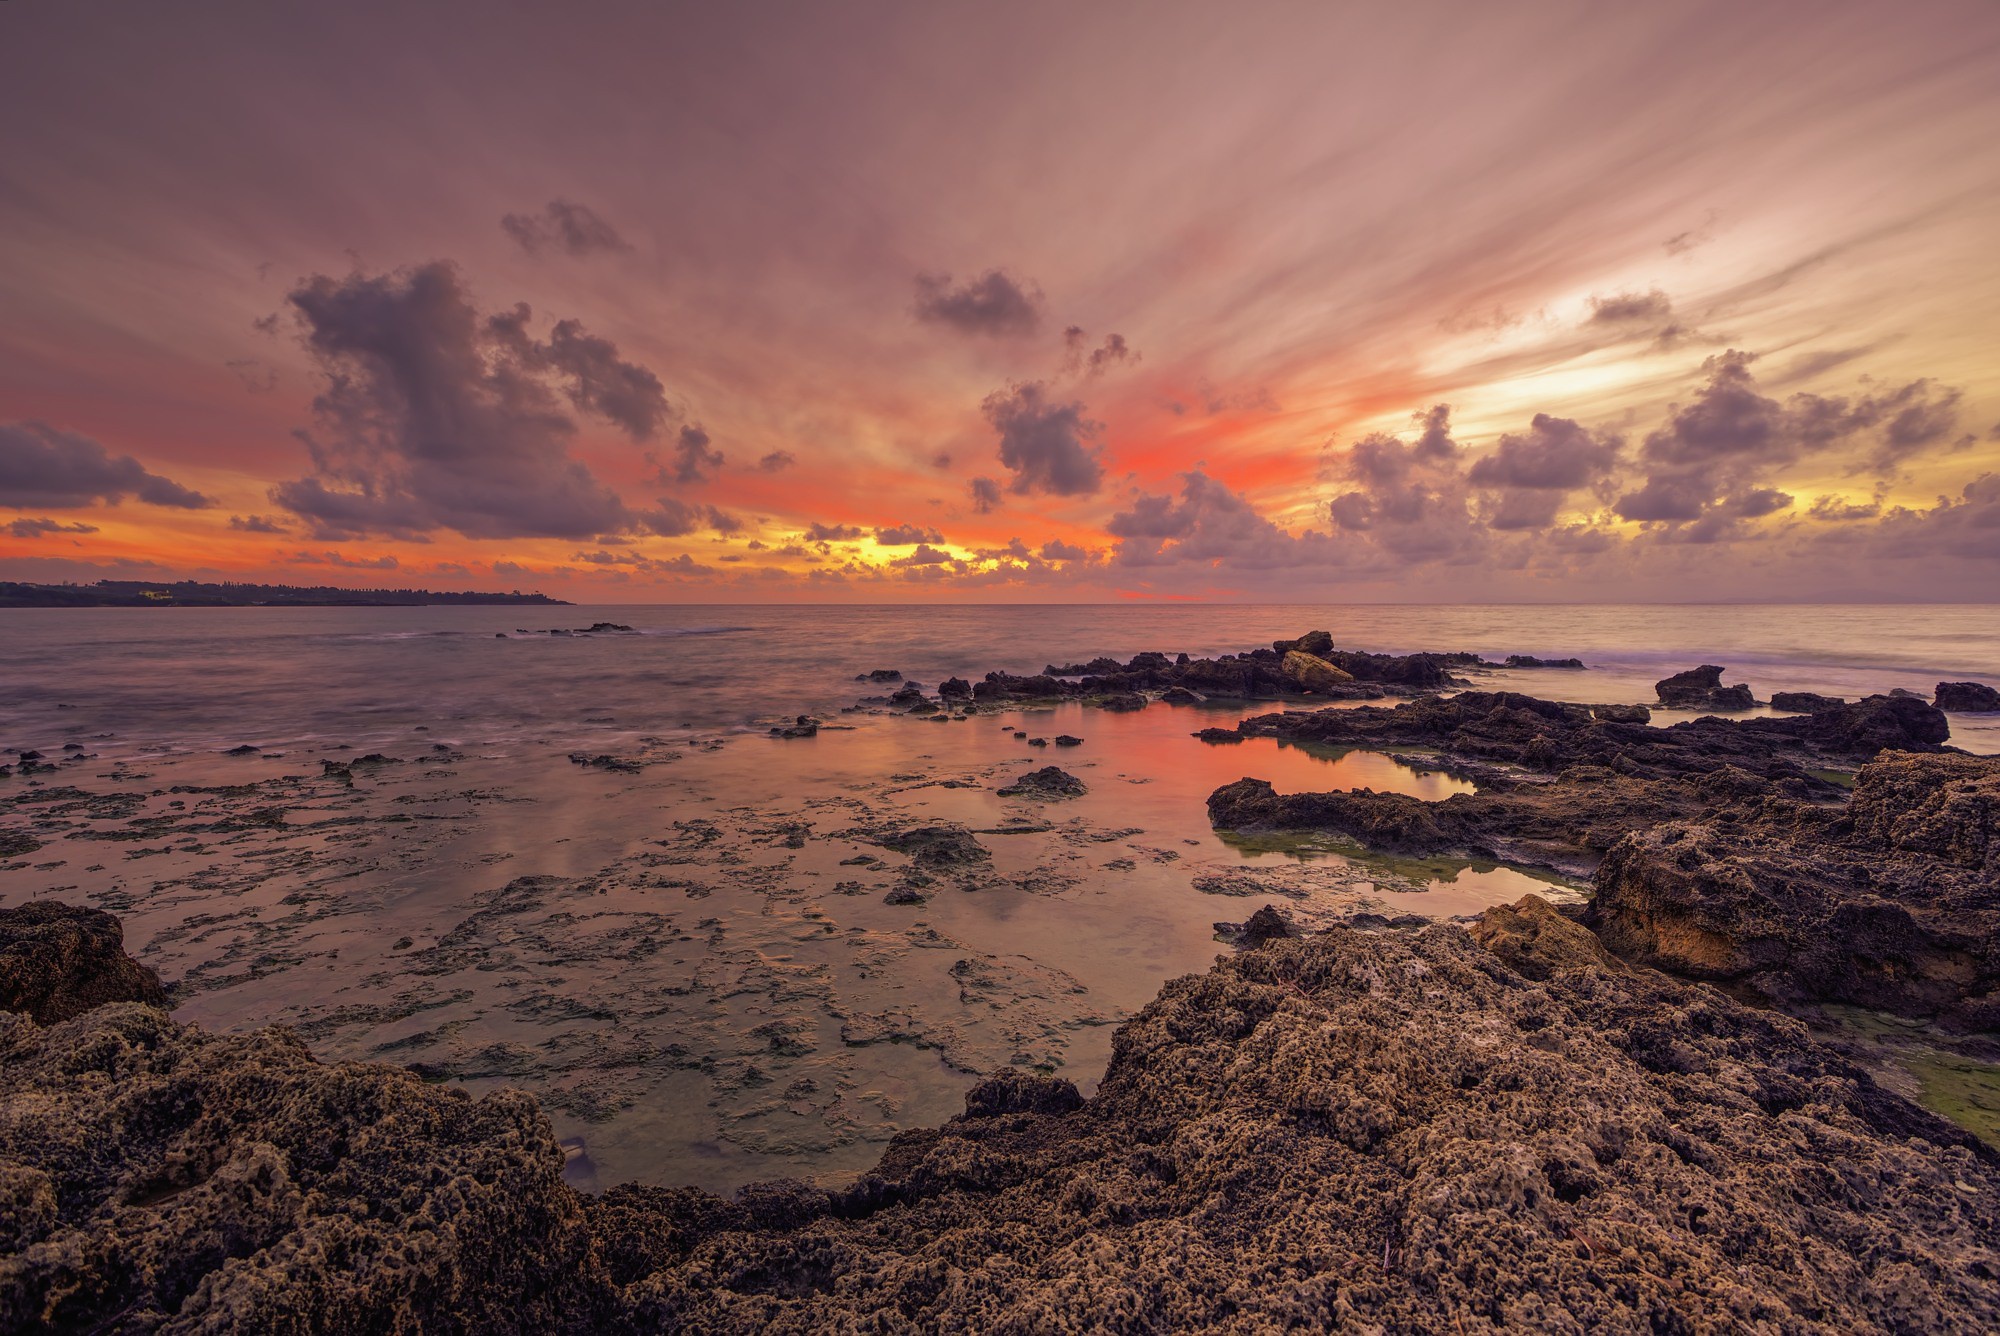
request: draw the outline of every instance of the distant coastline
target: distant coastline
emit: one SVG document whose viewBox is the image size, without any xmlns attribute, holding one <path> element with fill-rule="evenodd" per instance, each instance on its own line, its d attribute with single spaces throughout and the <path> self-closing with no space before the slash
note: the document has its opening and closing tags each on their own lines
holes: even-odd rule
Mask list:
<svg viewBox="0 0 2000 1336">
<path fill-rule="evenodd" d="M 183 606 L 188 607 L 505 605 L 570 606 L 569 602 L 538 593 L 439 592 L 417 589 L 374 590 L 316 586 L 221 583 L 186 581 L 158 582 L 102 580 L 90 585 L 0 582 L 0 608 L 129 607 Z"/>
</svg>

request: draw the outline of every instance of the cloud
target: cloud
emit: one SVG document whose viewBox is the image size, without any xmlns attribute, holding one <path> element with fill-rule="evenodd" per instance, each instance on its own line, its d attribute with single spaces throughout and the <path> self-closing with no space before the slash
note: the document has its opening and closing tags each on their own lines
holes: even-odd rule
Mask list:
<svg viewBox="0 0 2000 1336">
<path fill-rule="evenodd" d="M 31 518 L 26 516 L 17 518 L 7 525 L 6 532 L 14 538 L 31 539 L 58 534 L 90 534 L 100 532 L 96 526 L 80 522 L 65 523 L 48 518 Z"/>
<path fill-rule="evenodd" d="M 1064 333 L 1066 353 L 1064 369 L 1070 372 L 1082 371 L 1087 377 L 1095 377 L 1119 365 L 1140 360 L 1138 352 L 1130 348 L 1124 336 L 1116 333 L 1109 334 L 1096 349 L 1088 349 L 1088 334 L 1079 326 L 1069 326 Z"/>
<path fill-rule="evenodd" d="M 1703 362 L 1708 379 L 1690 403 L 1673 405 L 1663 426 L 1647 435 L 1638 462 L 1647 470 L 1642 484 L 1616 498 L 1615 511 L 1626 520 L 1671 524 L 1691 522 L 1712 514 L 1729 519 L 1754 518 L 1748 498 L 1773 490 L 1774 474 L 1806 457 L 1858 449 L 1849 471 L 1889 473 L 1920 451 L 1945 441 L 1955 430 L 1961 393 L 1921 378 L 1897 389 L 1856 399 L 1800 393 L 1783 402 L 1761 393 L 1751 369 L 1756 355 L 1732 349 Z"/>
<path fill-rule="evenodd" d="M 245 389 L 252 393 L 268 393 L 274 390 L 278 383 L 278 371 L 258 358 L 249 357 L 225 360 L 224 365 L 238 376 Z"/>
<path fill-rule="evenodd" d="M 761 472 L 772 473 L 779 472 L 792 467 L 796 464 L 796 457 L 791 452 L 780 449 L 769 452 L 758 461 L 757 467 Z"/>
<path fill-rule="evenodd" d="M 881 546 L 910 546 L 925 543 L 941 543 L 945 540 L 938 530 L 906 524 L 877 529 L 874 535 L 876 543 Z"/>
<path fill-rule="evenodd" d="M 267 534 L 278 534 L 290 532 L 290 527 L 282 522 L 278 517 L 262 515 L 231 515 L 227 526 L 234 531 Z"/>
<path fill-rule="evenodd" d="M 1825 522 L 1842 523 L 1875 518 L 1881 514 L 1882 508 L 1879 501 L 1853 502 L 1837 495 L 1826 494 L 1815 498 L 1808 511 L 1810 518 Z"/>
<path fill-rule="evenodd" d="M 0 423 L 0 503 L 18 506 L 80 507 L 95 503 L 116 505 L 128 498 L 169 508 L 203 509 L 216 503 L 210 498 L 150 471 L 129 455 L 113 455 L 94 439 L 37 421 Z"/>
<path fill-rule="evenodd" d="M 396 570 L 400 564 L 397 558 L 389 554 L 374 558 L 351 558 L 337 551 L 324 551 L 317 553 L 302 550 L 280 556 L 279 560 L 288 564 L 309 565 L 366 570 Z"/>
<path fill-rule="evenodd" d="M 540 213 L 522 214 L 508 213 L 501 220 L 501 228 L 529 254 L 537 256 L 552 252 L 578 257 L 628 252 L 633 249 L 606 220 L 589 208 L 558 199 L 550 202 Z"/>
<path fill-rule="evenodd" d="M 1001 485 L 995 480 L 984 476 L 973 478 L 968 485 L 968 490 L 974 511 L 979 514 L 988 514 L 1000 507 L 1002 503 Z"/>
<path fill-rule="evenodd" d="M 955 288 L 948 274 L 920 275 L 916 281 L 917 295 L 913 313 L 921 322 L 945 325 L 963 333 L 993 337 L 1020 337 L 1034 334 L 1040 327 L 1042 296 L 1032 284 L 1019 283 L 1003 270 L 996 269 Z"/>
<path fill-rule="evenodd" d="M 312 455 L 314 474 L 273 487 L 272 500 L 309 521 L 316 538 L 342 538 L 374 533 L 416 538 L 443 527 L 474 538 L 576 537 L 648 527 L 649 522 L 567 452 L 576 428 L 561 402 L 606 418 L 641 440 L 670 412 L 657 378 L 643 368 L 618 360 L 614 346 L 563 320 L 544 343 L 530 337 L 526 306 L 483 320 L 453 266 L 435 262 L 388 275 L 312 278 L 288 295 L 307 347 L 319 361 L 325 384 L 314 402 L 315 431 L 298 433 Z"/>
<path fill-rule="evenodd" d="M 1041 547 L 1038 554 L 1043 560 L 1071 562 L 1088 560 L 1091 554 L 1080 546 L 1068 543 L 1061 540 L 1052 539 L 1045 542 Z"/>
<path fill-rule="evenodd" d="M 1596 435 L 1573 421 L 1538 412 L 1526 433 L 1507 433 L 1467 470 L 1467 479 L 1473 486 L 1495 489 L 1478 500 L 1489 527 L 1498 530 L 1544 529 L 1552 525 L 1571 492 L 1606 479 L 1617 465 L 1623 441 L 1618 437 Z"/>
<path fill-rule="evenodd" d="M 1697 332 L 1677 317 L 1672 303 L 1667 294 L 1656 288 L 1644 293 L 1622 293 L 1607 297 L 1590 297 L 1591 314 L 1585 323 L 1590 326 L 1606 327 L 1625 335 L 1651 335 L 1657 348 L 1666 349 L 1697 336 Z"/>
<path fill-rule="evenodd" d="M 1198 470 L 1185 473 L 1179 501 L 1168 495 L 1140 495 L 1128 509 L 1113 515 L 1105 528 L 1119 540 L 1112 560 L 1125 566 L 1157 566 L 1190 562 L 1239 569 L 1270 569 L 1302 565 L 1327 558 L 1324 536 L 1312 531 L 1298 539 L 1258 514 L 1248 499 Z"/>
<path fill-rule="evenodd" d="M 917 545 L 911 553 L 891 561 L 891 566 L 904 567 L 924 567 L 945 565 L 954 561 L 949 553 L 934 547 L 926 543 Z"/>
<path fill-rule="evenodd" d="M 810 542 L 839 542 L 854 541 L 866 536 L 866 531 L 860 527 L 848 525 L 827 525 L 815 523 L 808 526 L 804 536 Z"/>
<path fill-rule="evenodd" d="M 698 426 L 688 425 L 681 428 L 674 448 L 671 476 L 675 483 L 684 486 L 707 482 L 724 463 L 724 456 L 718 451 L 710 449 L 710 436 Z"/>
<path fill-rule="evenodd" d="M 1027 382 L 990 394 L 982 404 L 983 415 L 1000 435 L 999 458 L 1014 475 L 1009 489 L 1017 493 L 1041 493 L 1067 496 L 1092 494 L 1099 490 L 1104 476 L 1098 450 L 1087 444 L 1102 431 L 1102 424 L 1085 418 L 1082 402 L 1053 403 L 1042 382 Z"/>
</svg>

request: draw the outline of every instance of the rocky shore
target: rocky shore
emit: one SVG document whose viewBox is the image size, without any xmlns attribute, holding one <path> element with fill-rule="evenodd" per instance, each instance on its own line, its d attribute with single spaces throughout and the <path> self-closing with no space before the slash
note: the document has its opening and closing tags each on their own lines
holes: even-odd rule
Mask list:
<svg viewBox="0 0 2000 1336">
<path fill-rule="evenodd" d="M 1643 705 L 1574 705 L 1455 687 L 1489 666 L 1471 655 L 1369 656 L 1316 633 L 1247 655 L 1054 665 L 1040 678 L 949 679 L 936 700 L 891 669 L 864 675 L 955 719 L 999 701 L 1076 700 L 1118 710 L 1217 694 L 1333 705 L 1251 717 L 1201 736 L 1366 750 L 1462 778 L 1473 790 L 1435 801 L 1363 789 L 1291 794 L 1249 777 L 1215 790 L 1208 816 L 1229 832 L 1334 837 L 1369 855 L 1454 855 L 1553 868 L 1589 882 L 1589 904 L 1557 907 L 1533 895 L 1456 924 L 1372 912 L 1306 922 L 1252 897 L 1213 968 L 1172 980 L 1119 1028 L 1095 1092 L 1014 1065 L 972 1087 L 959 1118 L 898 1133 L 874 1168 L 841 1187 L 777 1179 L 729 1196 L 631 1184 L 593 1195 L 564 1182 L 566 1148 L 535 1099 L 509 1089 L 476 1096 L 418 1065 L 322 1061 L 286 1026 L 225 1035 L 173 1020 L 160 978 L 126 953 L 115 916 L 46 899 L 0 913 L 0 1330 L 38 1331 L 1031 1332 L 1178 1330 L 1972 1332 L 2000 1328 L 2000 1150 L 1893 1090 L 1799 1019 L 1851 1005 L 1974 1036 L 2000 1030 L 2000 761 L 1952 750 L 1946 715 L 1916 696 L 1799 700 L 1791 718 L 1701 718 L 1658 728 Z M 889 903 L 986 880 L 1008 829 L 905 822 L 853 834 L 906 863 Z M 1074 809 L 1104 783 L 1049 766 L 1014 775 L 1001 791 L 1026 813 Z M 1659 696 L 1735 708 L 1708 665 Z M 811 1035 L 770 1027 L 768 1064 Z M 773 848 L 798 849 L 800 826 L 766 831 Z M 953 978 L 999 967 L 968 956 Z"/>
</svg>

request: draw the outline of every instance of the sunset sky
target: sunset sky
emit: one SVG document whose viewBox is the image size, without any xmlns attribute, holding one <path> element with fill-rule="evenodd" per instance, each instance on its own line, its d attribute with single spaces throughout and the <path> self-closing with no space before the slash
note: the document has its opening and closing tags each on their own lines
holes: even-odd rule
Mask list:
<svg viewBox="0 0 2000 1336">
<path fill-rule="evenodd" d="M 163 578 L 541 591 L 582 601 L 1993 599 L 2000 596 L 2000 4 L 1479 4 L 322 4 L 13 0 L 0 21 L 0 579 Z"/>
</svg>

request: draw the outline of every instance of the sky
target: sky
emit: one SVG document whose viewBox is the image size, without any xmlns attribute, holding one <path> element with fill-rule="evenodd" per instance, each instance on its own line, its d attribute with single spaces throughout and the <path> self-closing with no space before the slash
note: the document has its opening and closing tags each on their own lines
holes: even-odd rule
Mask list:
<svg viewBox="0 0 2000 1336">
<path fill-rule="evenodd" d="M 1968 600 L 2000 597 L 2000 4 L 1974 3 L 1010 4 L 258 3 L 15 0 L 0 19 L 0 580 L 193 579 L 543 592 L 584 602 Z"/>
</svg>

